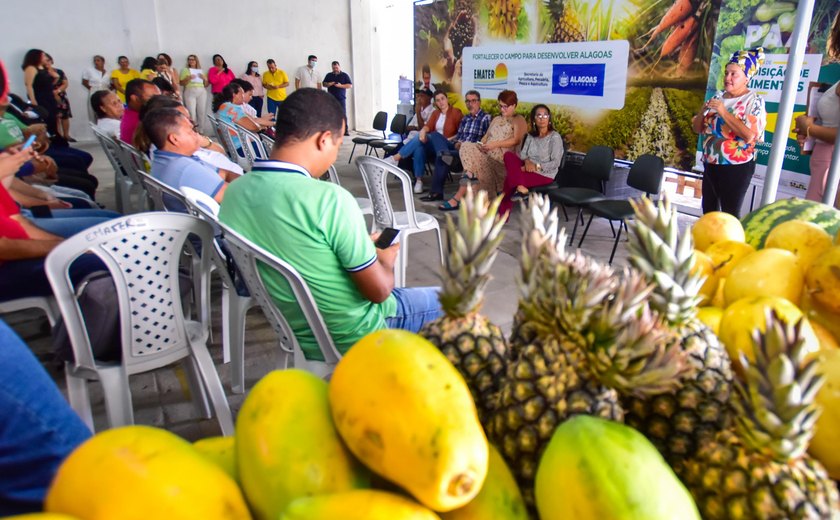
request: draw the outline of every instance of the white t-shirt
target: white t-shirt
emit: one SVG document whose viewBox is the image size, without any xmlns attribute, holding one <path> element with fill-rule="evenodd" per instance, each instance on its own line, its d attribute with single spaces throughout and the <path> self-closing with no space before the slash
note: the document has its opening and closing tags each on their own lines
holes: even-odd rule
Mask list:
<svg viewBox="0 0 840 520">
<path fill-rule="evenodd" d="M 120 120 L 109 118 L 101 118 L 96 123 L 96 127 L 102 131 L 103 133 L 112 138 L 119 139 L 121 122 Z"/>
<path fill-rule="evenodd" d="M 239 105 L 245 112 L 247 115 L 253 118 L 257 118 L 257 113 L 255 108 L 249 104 L 248 103 L 244 103 L 240 105 Z"/>
<path fill-rule="evenodd" d="M 837 82 L 824 92 L 817 103 L 817 111 L 819 118 L 819 125 L 830 128 L 837 128 L 840 123 L 840 98 L 837 94 L 837 90 L 840 82 Z"/>
<path fill-rule="evenodd" d="M 317 88 L 320 80 L 319 74 L 313 69 L 311 69 L 307 66 L 301 66 L 296 70 L 295 78 L 300 81 L 300 88 Z"/>
<path fill-rule="evenodd" d="M 435 128 L 435 131 L 441 134 L 443 134 L 445 122 L 446 120 L 446 114 L 445 114 L 441 112 L 437 120 Z"/>
<path fill-rule="evenodd" d="M 108 90 L 110 86 L 110 73 L 106 71 L 99 71 L 94 67 L 90 67 L 83 72 L 82 79 L 88 81 L 90 86 L 90 93 L 102 90 Z"/>
</svg>

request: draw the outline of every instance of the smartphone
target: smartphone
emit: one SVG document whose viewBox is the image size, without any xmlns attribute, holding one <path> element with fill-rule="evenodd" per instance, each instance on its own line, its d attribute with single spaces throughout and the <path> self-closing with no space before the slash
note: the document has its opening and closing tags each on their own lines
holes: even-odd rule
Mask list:
<svg viewBox="0 0 840 520">
<path fill-rule="evenodd" d="M 389 228 L 385 228 L 381 233 L 374 243 L 375 247 L 379 249 L 384 249 L 390 247 L 394 241 L 399 233 L 399 229 Z"/>
<path fill-rule="evenodd" d="M 36 206 L 31 206 L 29 209 L 31 213 L 34 218 L 51 218 L 52 216 L 51 210 L 49 206 L 45 205 L 40 205 Z"/>
<path fill-rule="evenodd" d="M 34 134 L 29 136 L 29 137 L 24 143 L 21 150 L 25 150 L 29 148 L 33 144 L 36 139 L 36 134 L 35 136 Z"/>
</svg>

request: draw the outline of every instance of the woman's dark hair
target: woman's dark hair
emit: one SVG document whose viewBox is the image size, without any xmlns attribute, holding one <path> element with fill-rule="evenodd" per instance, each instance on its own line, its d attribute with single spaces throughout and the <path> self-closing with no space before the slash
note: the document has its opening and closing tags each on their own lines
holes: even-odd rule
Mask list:
<svg viewBox="0 0 840 520">
<path fill-rule="evenodd" d="M 277 114 L 277 122 L 275 126 L 275 148 L 280 147 L 288 143 L 303 141 L 320 132 L 331 131 L 334 141 L 342 137 L 342 125 L 345 120 L 344 110 L 334 96 L 325 91 L 311 88 L 304 88 L 295 91 L 281 104 Z"/>
<path fill-rule="evenodd" d="M 133 137 L 133 142 L 134 146 L 145 153 L 149 153 L 150 145 L 153 141 L 145 127 L 144 121 L 147 123 L 146 115 L 155 110 L 166 109 L 178 109 L 181 105 L 181 103 L 169 96 L 163 95 L 156 95 L 149 99 L 139 112 L 139 116 L 140 122 Z"/>
<path fill-rule="evenodd" d="M 257 76 L 258 74 L 251 71 L 251 69 L 252 65 L 256 65 L 259 66 L 257 61 L 251 61 L 247 63 L 245 74 L 248 75 L 252 75 Z"/>
<path fill-rule="evenodd" d="M 157 55 L 158 60 L 162 57 L 166 62 L 167 66 L 171 66 L 172 64 L 172 60 L 170 56 L 166 53 L 162 52 Z"/>
<path fill-rule="evenodd" d="M 435 100 L 438 95 L 442 95 L 447 99 L 447 103 L 449 103 L 449 99 L 446 93 L 447 92 L 445 92 L 441 90 L 436 90 L 438 91 L 435 91 L 432 97 L 433 100 Z M 434 107 L 437 109 L 437 106 Z"/>
<path fill-rule="evenodd" d="M 239 78 L 235 78 L 231 83 L 235 83 L 241 87 L 245 93 L 253 91 L 254 89 L 253 85 L 247 81 L 243 79 Z"/>
<path fill-rule="evenodd" d="M 98 119 L 106 118 L 107 116 L 102 107 L 104 105 L 105 99 L 109 94 L 114 94 L 109 90 L 100 90 L 91 95 L 90 101 L 91 107 L 95 114 Z"/>
<path fill-rule="evenodd" d="M 223 57 L 219 54 L 214 54 L 211 61 L 212 61 L 215 67 L 215 61 L 217 57 L 221 59 L 222 63 L 222 67 L 225 73 L 229 72 L 228 71 L 228 66 L 226 62 Z"/>
<path fill-rule="evenodd" d="M 124 59 L 128 60 L 127 56 L 121 55 L 122 56 L 118 56 L 117 60 L 118 64 L 122 59 Z"/>
<path fill-rule="evenodd" d="M 497 96 L 498 101 L 505 103 L 507 105 L 518 105 L 518 100 L 517 96 L 515 92 L 511 90 L 504 90 L 499 93 L 498 98 Z"/>
<path fill-rule="evenodd" d="M 240 85 L 232 81 L 222 89 L 222 91 L 214 96 L 212 106 L 212 110 L 214 113 L 218 111 L 222 104 L 232 101 L 234 95 L 243 90 Z"/>
<path fill-rule="evenodd" d="M 30 66 L 34 66 L 36 68 L 40 67 L 43 55 L 45 54 L 43 50 L 37 49 L 30 49 L 25 55 L 22 64 L 21 68 L 25 69 Z"/>
<path fill-rule="evenodd" d="M 536 125 L 536 120 L 537 110 L 541 108 L 546 110 L 548 114 L 548 132 L 554 131 L 551 115 L 549 107 L 544 104 L 536 104 L 532 109 L 530 113 L 529 122 L 530 127 L 529 134 L 534 137 L 539 137 L 539 131 Z"/>
<path fill-rule="evenodd" d="M 150 57 L 145 57 L 142 63 L 141 70 L 149 69 L 154 70 L 157 68 L 157 64 L 158 60 L 156 58 Z"/>
<path fill-rule="evenodd" d="M 175 93 L 175 89 L 171 83 L 163 77 L 157 76 L 150 81 L 158 87 L 162 94 L 168 94 L 170 95 Z"/>
</svg>

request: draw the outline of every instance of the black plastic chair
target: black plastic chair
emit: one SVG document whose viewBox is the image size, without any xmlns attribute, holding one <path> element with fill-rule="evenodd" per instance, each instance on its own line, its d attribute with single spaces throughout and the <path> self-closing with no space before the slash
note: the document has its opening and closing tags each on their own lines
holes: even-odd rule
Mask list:
<svg viewBox="0 0 840 520">
<path fill-rule="evenodd" d="M 636 158 L 630 169 L 627 179 L 627 185 L 645 193 L 645 196 L 653 196 L 660 192 L 664 176 L 664 160 L 648 153 Z M 594 217 L 596 216 L 607 219 L 611 222 L 620 221 L 609 261 L 611 265 L 620 239 L 622 227 L 627 230 L 626 219 L 631 218 L 634 212 L 629 199 L 608 199 L 592 202 L 586 205 L 591 214 L 578 245 L 579 248 L 584 240 Z"/>
<path fill-rule="evenodd" d="M 560 178 L 563 174 L 566 164 L 566 159 L 568 155 L 568 149 L 564 140 L 561 134 L 561 140 L 563 144 L 563 149 L 564 153 L 554 179 L 554 181 L 546 185 L 529 188 L 529 191 L 533 193 L 546 194 L 553 190 L 562 187 L 559 182 Z M 568 216 L 566 216 L 566 220 L 568 221 Z M 565 207 L 564 212 L 565 214 Z"/>
<path fill-rule="evenodd" d="M 578 206 L 578 211 L 568 244 L 573 244 L 578 224 L 582 219 L 582 213 L 585 206 L 593 202 L 604 199 L 606 186 L 611 174 L 614 162 L 614 152 L 612 148 L 605 146 L 594 146 L 587 153 L 581 166 L 581 176 L 590 183 L 591 187 L 564 187 L 554 189 L 548 192 L 548 197 L 552 202 L 566 206 Z"/>
<path fill-rule="evenodd" d="M 363 134 L 352 138 L 352 142 L 354 143 L 348 163 L 349 164 L 352 160 L 353 154 L 357 145 L 361 144 L 365 145 L 365 155 L 368 155 L 370 151 L 370 143 L 376 140 L 384 139 L 386 138 L 385 131 L 387 127 L 387 120 L 388 116 L 387 112 L 380 111 L 376 115 L 373 121 L 373 128 L 376 130 L 381 131 L 381 137 L 377 134 Z"/>
<path fill-rule="evenodd" d="M 407 126 L 407 117 L 403 114 L 396 114 L 391 122 L 390 129 L 390 134 L 396 134 L 400 136 L 400 140 L 390 139 L 377 139 L 368 143 L 368 145 L 378 157 L 377 149 L 382 149 L 387 152 L 391 147 L 395 147 L 401 143 Z"/>
</svg>

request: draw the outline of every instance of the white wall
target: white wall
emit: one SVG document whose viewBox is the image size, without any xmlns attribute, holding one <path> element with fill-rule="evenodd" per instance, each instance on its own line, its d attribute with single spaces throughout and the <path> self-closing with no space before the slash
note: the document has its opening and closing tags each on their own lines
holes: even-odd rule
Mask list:
<svg viewBox="0 0 840 520">
<path fill-rule="evenodd" d="M 319 57 L 319 71 L 326 75 L 331 61 L 338 60 L 355 81 L 347 103 L 350 126 L 369 127 L 376 108 L 382 105 L 380 84 L 391 84 L 392 80 L 382 81 L 379 75 L 380 65 L 373 47 L 381 47 L 375 26 L 376 14 L 388 3 L 412 3 L 407 0 L 120 0 L 2 0 L 3 12 L 11 16 L 0 32 L 0 58 L 7 64 L 13 91 L 25 96 L 20 62 L 29 48 L 39 48 L 51 53 L 57 66 L 65 71 L 70 81 L 69 96 L 74 115 L 70 134 L 89 139 L 85 89 L 80 85 L 82 71 L 89 66 L 93 54 L 105 55 L 108 69 L 116 68 L 116 57 L 123 54 L 129 57 L 133 67 L 139 68 L 142 58 L 163 51 L 172 56 L 175 67 L 182 67 L 188 54 L 197 53 L 205 70 L 211 65 L 210 57 L 216 53 L 222 54 L 233 71 L 240 75 L 248 61 L 257 60 L 264 71 L 266 58 L 273 58 L 290 77 L 298 66 L 305 64 L 307 55 L 314 54 Z M 410 70 L 414 55 L 409 54 L 398 59 Z M 412 25 L 401 28 L 410 39 Z M 386 90 L 396 92 L 395 80 Z"/>
</svg>

